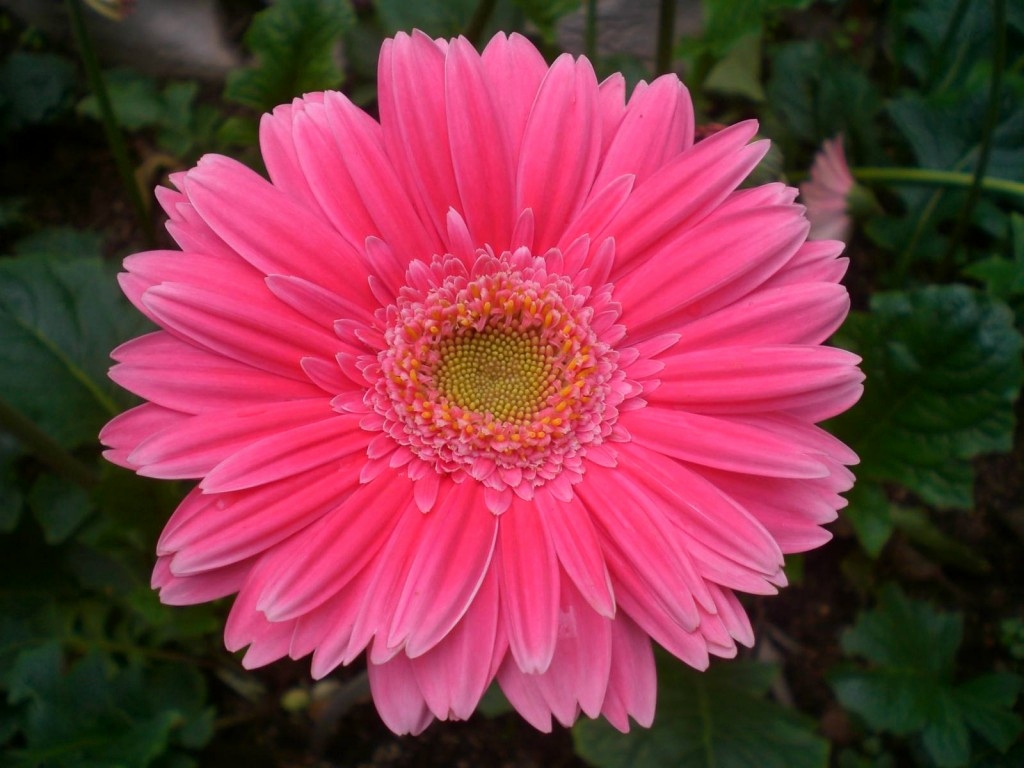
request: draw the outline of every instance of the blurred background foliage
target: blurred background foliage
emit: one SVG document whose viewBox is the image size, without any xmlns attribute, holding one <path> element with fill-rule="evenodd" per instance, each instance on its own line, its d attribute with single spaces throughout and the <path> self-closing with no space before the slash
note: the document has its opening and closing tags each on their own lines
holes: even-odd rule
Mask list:
<svg viewBox="0 0 1024 768">
<path fill-rule="evenodd" d="M 1004 0 L 685 0 L 675 3 L 557 0 L 197 0 L 176 6 L 213 25 L 197 25 L 180 51 L 162 52 L 144 36 L 160 33 L 159 2 L 106 0 L 18 3 L 0 3 L 0 374 L 0 762 L 12 766 L 357 765 L 674 766 L 781 768 L 1008 767 L 1024 765 L 1019 695 L 1024 667 L 1024 454 L 1019 426 L 1024 271 L 1024 5 Z M 602 74 L 621 69 L 632 83 L 669 70 L 682 74 L 705 127 L 755 116 L 774 145 L 756 179 L 802 181 L 821 142 L 841 133 L 857 179 L 872 195 L 860 210 L 848 250 L 854 311 L 834 342 L 863 356 L 868 388 L 860 405 L 827 426 L 861 454 L 857 487 L 825 550 L 788 559 L 791 588 L 778 598 L 749 601 L 760 643 L 745 658 L 696 673 L 673 660 L 659 659 L 659 711 L 654 727 L 622 736 L 601 722 L 582 722 L 570 732 L 536 735 L 490 693 L 478 715 L 467 724 L 436 724 L 420 739 L 396 739 L 378 723 L 358 669 L 313 685 L 303 664 L 281 663 L 247 674 L 220 643 L 225 603 L 175 609 L 161 605 L 148 585 L 157 533 L 186 488 L 136 477 L 100 460 L 98 428 L 132 402 L 107 379 L 108 351 L 146 326 L 121 296 L 115 280 L 119 260 L 132 251 L 171 245 L 152 206 L 151 188 L 209 151 L 229 153 L 260 169 L 256 138 L 259 114 L 308 91 L 338 87 L 373 113 L 377 51 L 384 36 L 415 27 L 437 36 L 464 34 L 480 45 L 496 30 L 525 32 L 548 54 L 588 52 Z M 132 41 L 155 54 L 129 56 Z"/>
</svg>

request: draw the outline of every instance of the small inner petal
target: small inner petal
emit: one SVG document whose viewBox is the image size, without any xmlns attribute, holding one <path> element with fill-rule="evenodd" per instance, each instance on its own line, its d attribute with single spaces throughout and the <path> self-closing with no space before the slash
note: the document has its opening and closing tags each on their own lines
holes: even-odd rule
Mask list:
<svg viewBox="0 0 1024 768">
<path fill-rule="evenodd" d="M 588 326 L 593 311 L 568 278 L 547 273 L 544 261 L 523 250 L 498 257 L 482 252 L 470 276 L 448 256 L 432 264 L 433 286 L 424 292 L 407 289 L 390 316 L 395 319 L 385 334 L 388 346 L 379 356 L 381 376 L 373 396 L 375 409 L 387 419 L 386 430 L 400 443 L 441 473 L 468 472 L 492 487 L 503 488 L 512 476 L 535 487 L 576 465 L 588 445 L 601 443 L 609 433 L 617 412 L 607 397 L 623 377 L 617 368 L 617 353 Z"/>
</svg>

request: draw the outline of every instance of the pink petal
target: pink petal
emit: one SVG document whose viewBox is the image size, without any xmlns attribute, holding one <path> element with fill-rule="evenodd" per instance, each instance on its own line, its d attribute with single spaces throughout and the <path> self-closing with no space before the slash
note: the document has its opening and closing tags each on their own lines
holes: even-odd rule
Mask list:
<svg viewBox="0 0 1024 768">
<path fill-rule="evenodd" d="M 410 660 L 405 655 L 400 654 L 384 664 L 368 663 L 367 668 L 374 703 L 381 718 L 392 731 L 399 735 L 419 735 L 434 719 L 418 687 Z"/>
<path fill-rule="evenodd" d="M 512 174 L 511 152 L 502 125 L 505 113 L 497 108 L 494 100 L 504 95 L 502 91 L 492 91 L 480 57 L 467 40 L 461 38 L 452 41 L 446 61 L 445 74 L 446 112 L 453 167 L 462 204 L 461 209 L 475 242 L 491 244 L 498 252 L 509 245 L 513 227 Z"/>
<path fill-rule="evenodd" d="M 791 346 L 732 347 L 666 354 L 660 359 L 667 365 L 659 375 L 661 386 L 649 395 L 650 401 L 710 414 L 772 412 L 792 409 L 821 398 L 844 398 L 851 386 L 858 387 L 865 377 L 856 366 L 861 358 L 843 350 L 827 347 L 792 345 Z"/>
<path fill-rule="evenodd" d="M 754 346 L 768 344 L 788 344 L 807 345 L 820 344 L 836 331 L 849 312 L 850 298 L 844 286 L 830 283 L 804 283 L 769 289 L 762 289 L 725 308 L 698 318 L 680 327 L 677 352 L 724 346 Z"/>
<path fill-rule="evenodd" d="M 665 242 L 685 226 L 694 224 L 722 203 L 725 199 L 759 162 L 767 150 L 765 142 L 746 145 L 756 132 L 758 126 L 752 121 L 739 123 L 695 144 L 652 175 L 643 185 L 638 186 L 618 216 L 601 232 L 593 233 L 594 237 L 614 237 L 620 257 L 613 277 L 618 278 L 634 268 L 639 260 L 649 256 L 649 249 Z"/>
<path fill-rule="evenodd" d="M 403 186 L 418 197 L 418 208 L 424 221 L 430 221 L 438 232 L 442 231 L 447 211 L 452 207 L 460 209 L 460 199 L 452 163 L 452 150 L 448 133 L 445 99 L 445 54 L 423 32 L 415 31 L 411 36 L 401 32 L 381 49 L 378 73 L 378 101 L 385 146 L 392 162 L 404 179 Z"/>
<path fill-rule="evenodd" d="M 139 466 L 128 459 L 139 444 L 155 433 L 179 424 L 189 418 L 188 414 L 147 403 L 126 411 L 115 417 L 103 427 L 99 435 L 99 441 L 108 448 L 103 454 L 106 459 L 119 466 L 134 470 Z"/>
<path fill-rule="evenodd" d="M 591 514 L 603 543 L 603 548 L 617 598 L 620 585 L 628 585 L 645 599 L 657 604 L 681 626 L 688 630 L 694 630 L 700 620 L 695 601 L 713 606 L 702 579 L 685 551 L 677 546 L 665 510 L 659 509 L 630 475 L 617 470 L 594 467 L 588 471 L 585 481 L 577 486 L 577 492 Z"/>
<path fill-rule="evenodd" d="M 655 712 L 657 680 L 653 654 L 649 637 L 626 615 L 620 614 L 612 624 L 612 656 L 609 680 L 601 712 L 614 727 L 624 733 L 628 732 L 630 715 L 641 727 L 651 727 Z"/>
<path fill-rule="evenodd" d="M 357 463 L 362 459 L 357 456 L 338 466 L 332 463 L 259 488 L 228 494 L 213 494 L 210 505 L 204 512 L 179 525 L 169 535 L 166 528 L 157 551 L 177 551 L 171 566 L 176 574 L 186 574 L 224 566 L 267 551 L 317 520 L 336 506 L 339 499 L 351 492 L 357 484 Z"/>
<path fill-rule="evenodd" d="M 129 459 L 144 475 L 170 478 L 201 477 L 224 459 L 253 442 L 299 426 L 318 423 L 338 417 L 331 412 L 326 398 L 270 403 L 202 414 L 181 420 L 161 430 L 150 432 L 146 439 L 142 440 Z"/>
<path fill-rule="evenodd" d="M 414 657 L 420 655 L 438 643 L 464 615 L 481 584 L 490 562 L 497 536 L 498 519 L 485 509 L 476 485 L 468 482 L 455 487 L 445 503 L 436 507 L 429 515 L 429 527 L 409 568 L 387 640 L 388 647 L 396 647 L 404 641 L 407 655 Z"/>
<path fill-rule="evenodd" d="M 142 299 L 143 304 L 164 328 L 194 344 L 237 361 L 281 376 L 305 380 L 299 364 L 303 357 L 314 355 L 329 358 L 338 351 L 338 341 L 330 331 L 313 325 L 270 297 L 262 302 L 227 296 L 221 291 L 174 283 L 164 283 L 146 291 Z"/>
<path fill-rule="evenodd" d="M 788 439 L 786 435 L 735 419 L 720 418 L 650 406 L 623 414 L 622 423 L 630 432 L 635 443 L 683 461 L 743 473 L 777 477 L 810 478 L 828 476 L 829 469 L 803 445 Z"/>
<path fill-rule="evenodd" d="M 503 619 L 508 635 L 510 650 L 520 669 L 528 673 L 542 673 L 548 668 L 555 650 L 559 610 L 559 572 L 553 544 L 541 519 L 543 514 L 536 505 L 517 498 L 511 510 L 500 519 L 498 537 L 501 578 Z"/>
<path fill-rule="evenodd" d="M 602 552 L 602 545 L 589 514 L 576 496 L 569 504 L 558 503 L 548 494 L 539 494 L 536 501 L 539 516 L 554 546 L 560 565 L 589 604 L 600 615 L 610 618 L 615 617 L 615 603 L 610 578 Z"/>
<path fill-rule="evenodd" d="M 409 660 L 420 690 L 430 710 L 439 719 L 467 720 L 471 716 L 493 677 L 491 666 L 497 640 L 499 605 L 498 581 L 496 569 L 490 568 L 478 592 L 464 617 L 444 639 L 424 654 Z"/>
<path fill-rule="evenodd" d="M 272 401 L 306 399 L 323 394 L 312 384 L 278 376 L 187 344 L 162 330 L 129 341 L 114 350 L 110 355 L 120 363 L 110 370 L 110 378 L 127 390 L 159 405 L 189 413 L 198 413 Z"/>
<path fill-rule="evenodd" d="M 664 514 L 678 531 L 728 558 L 737 569 L 751 570 L 764 575 L 774 575 L 782 565 L 782 554 L 766 529 L 746 510 L 725 494 L 714 484 L 680 463 L 636 444 L 631 444 L 620 452 L 620 470 L 660 504 Z M 714 604 L 704 601 L 705 608 L 712 608 Z M 689 544 L 683 544 L 692 555 L 693 550 Z M 676 538 L 670 533 L 666 533 L 668 539 Z"/>
<path fill-rule="evenodd" d="M 789 260 L 806 238 L 807 224 L 797 213 L 795 206 L 773 206 L 740 211 L 731 215 L 715 212 L 699 225 L 689 228 L 677 239 L 667 241 L 656 249 L 660 256 L 658 269 L 640 269 L 616 282 L 615 298 L 625 307 L 622 320 L 634 334 L 644 332 L 649 326 L 652 332 L 675 331 L 681 318 L 698 317 L 744 296 L 766 280 Z M 701 302 L 697 308 L 687 308 L 695 302 Z M 651 297 L 664 297 L 661 301 Z"/>
<path fill-rule="evenodd" d="M 597 82 L 592 68 L 586 58 L 575 62 L 567 53 L 556 60 L 542 82 L 525 129 L 516 183 L 516 209 L 532 208 L 535 218 L 535 251 L 543 251 L 555 245 L 566 225 L 581 209 L 592 186 L 599 158 L 600 142 L 600 124 L 596 117 Z"/>
<path fill-rule="evenodd" d="M 160 601 L 167 605 L 192 605 L 216 600 L 237 592 L 242 586 L 254 563 L 252 559 L 234 563 L 224 567 L 193 575 L 180 576 L 171 573 L 170 558 L 165 556 L 157 559 L 152 578 L 152 586 L 160 591 Z"/>
<path fill-rule="evenodd" d="M 624 115 L 610 144 L 604 152 L 595 187 L 600 188 L 622 174 L 634 174 L 639 185 L 677 154 L 692 145 L 694 129 L 692 104 L 687 90 L 675 75 L 665 75 L 653 81 L 648 88 L 635 91 L 626 108 Z"/>
<path fill-rule="evenodd" d="M 385 149 L 381 127 L 370 117 L 340 94 L 329 92 L 324 99 L 328 120 L 352 181 L 354 195 L 358 195 L 360 203 L 374 223 L 377 234 L 408 262 L 416 258 L 424 259 L 441 250 L 435 222 L 423 223 L 409 194 Z M 354 198 L 350 204 L 356 205 Z"/>
<path fill-rule="evenodd" d="M 264 560 L 265 566 L 275 576 L 261 591 L 255 607 L 274 621 L 283 621 L 300 616 L 322 604 L 341 589 L 374 558 L 386 541 L 398 519 L 398 514 L 409 502 L 411 491 L 408 482 L 393 481 L 360 486 L 336 507 L 285 543 L 274 548 Z M 382 516 L 381 509 L 389 512 Z"/>
<path fill-rule="evenodd" d="M 547 71 L 547 65 L 537 49 L 525 38 L 517 33 L 513 33 L 507 37 L 502 33 L 497 33 L 483 51 L 481 59 L 492 93 L 500 94 L 501 117 L 500 126 L 506 138 L 512 167 L 518 167 L 521 147 L 528 119 L 539 89 Z"/>
<path fill-rule="evenodd" d="M 185 191 L 198 212 L 211 228 L 247 261 L 265 274 L 292 275 L 307 279 L 339 294 L 355 305 L 363 307 L 367 318 L 376 305 L 366 289 L 358 256 L 347 242 L 323 221 L 240 163 L 220 156 L 208 155 L 185 177 Z"/>
<path fill-rule="evenodd" d="M 275 187 L 282 190 L 290 197 L 304 203 L 310 211 L 319 212 L 320 208 L 299 163 L 294 137 L 294 122 L 296 115 L 302 113 L 306 104 L 305 99 L 295 99 L 292 104 L 281 105 L 275 108 L 272 113 L 264 114 L 260 120 L 259 133 L 260 150 L 270 178 Z"/>
<path fill-rule="evenodd" d="M 545 673 L 536 677 L 536 684 L 556 719 L 566 727 L 571 726 L 581 710 L 590 717 L 598 717 L 605 697 L 612 665 L 612 626 L 615 622 L 599 615 L 593 611 L 568 579 L 563 574 L 561 587 L 558 620 L 558 644 L 550 666 Z"/>
</svg>

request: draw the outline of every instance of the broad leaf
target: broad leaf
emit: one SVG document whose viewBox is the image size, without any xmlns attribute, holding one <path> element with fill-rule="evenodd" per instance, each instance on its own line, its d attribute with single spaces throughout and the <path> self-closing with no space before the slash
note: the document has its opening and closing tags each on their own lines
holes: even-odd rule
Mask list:
<svg viewBox="0 0 1024 768">
<path fill-rule="evenodd" d="M 406 0 L 377 0 L 375 5 L 382 24 L 389 35 L 399 31 L 411 32 L 414 28 L 421 30 L 433 37 L 452 37 L 462 32 L 472 17 L 478 4 L 477 0 L 419 0 L 413 3 Z"/>
<path fill-rule="evenodd" d="M 919 735 L 931 759 L 943 768 L 965 765 L 970 757 L 970 734 L 971 730 L 998 749 L 1006 750 L 1021 731 L 1020 718 L 1011 711 L 1022 684 L 1018 676 L 1008 673 L 991 673 L 957 685 L 953 678 L 955 657 L 962 639 L 962 617 L 938 612 L 925 602 L 908 599 L 896 586 L 883 589 L 876 609 L 863 612 L 855 625 L 842 636 L 842 649 L 849 655 L 863 657 L 869 665 L 844 667 L 832 673 L 831 682 L 841 705 L 861 717 L 872 730 L 904 736 Z"/>
<path fill-rule="evenodd" d="M 766 694 L 777 672 L 771 665 L 738 661 L 714 664 L 707 672 L 698 672 L 672 659 L 659 665 L 659 698 L 656 719 L 652 728 L 635 730 L 624 736 L 603 721 L 583 720 L 574 727 L 573 733 L 578 753 L 597 768 L 631 768 L 638 766 L 689 768 L 818 768 L 827 765 L 829 748 L 827 743 L 813 732 L 813 722 L 766 699 Z"/>
<path fill-rule="evenodd" d="M 87 492 L 79 486 L 66 479 L 53 474 L 45 474 L 38 478 L 32 487 L 29 498 L 29 504 L 44 533 L 47 544 L 56 544 L 65 541 L 92 512 L 92 503 Z"/>
<path fill-rule="evenodd" d="M 262 111 L 267 111 L 307 92 L 336 88 L 342 83 L 343 74 L 336 60 L 336 48 L 344 34 L 354 23 L 355 16 L 349 0 L 280 0 L 256 15 L 245 35 L 244 42 L 257 59 L 256 66 L 232 72 L 228 79 L 225 91 L 226 98 Z"/>
<path fill-rule="evenodd" d="M 820 44 L 809 42 L 796 42 L 780 47 L 772 57 L 771 76 L 767 85 L 767 103 L 770 109 L 765 119 L 766 131 L 775 141 L 781 141 L 787 157 L 794 158 L 798 146 L 814 146 L 842 132 L 851 157 L 868 164 L 881 161 L 878 148 L 882 145 L 876 123 L 882 104 L 879 92 L 860 67 L 848 60 L 830 55 Z"/>
<path fill-rule="evenodd" d="M 163 116 L 165 105 L 156 81 L 152 78 L 132 70 L 116 69 L 104 73 L 104 80 L 113 111 L 120 125 L 131 132 L 159 123 Z M 102 119 L 98 101 L 95 95 L 89 95 L 78 104 L 78 112 L 97 121 Z"/>
<path fill-rule="evenodd" d="M 810 0 L 704 0 L 703 5 L 704 26 L 701 36 L 701 43 L 717 56 L 721 56 L 729 50 L 738 39 L 750 34 L 759 34 L 770 17 L 782 11 L 804 8 L 810 5 Z"/>
<path fill-rule="evenodd" d="M 72 106 L 76 84 L 74 65 L 68 59 L 55 54 L 15 51 L 0 66 L 0 136 L 35 125 L 54 121 Z"/>
<path fill-rule="evenodd" d="M 983 282 L 987 290 L 998 298 L 1007 301 L 1024 296 L 1024 216 L 1015 213 L 1010 216 L 1011 240 L 1009 250 L 1010 259 L 994 256 L 970 265 L 963 270 L 965 274 Z"/>
<path fill-rule="evenodd" d="M 542 35 L 549 43 L 555 41 L 555 25 L 560 18 L 576 10 L 580 5 L 580 0 L 512 0 L 513 4 L 520 9 L 528 21 L 535 25 Z"/>
<path fill-rule="evenodd" d="M 49 256 L 38 255 L 0 261 L 0 388 L 6 401 L 68 449 L 93 440 L 102 424 L 122 409 L 115 399 L 122 396 L 106 376 L 110 350 L 142 328 L 138 314 L 129 310 L 119 291 L 111 269 L 96 258 L 73 258 L 73 253 Z"/>
<path fill-rule="evenodd" d="M 894 529 L 890 511 L 890 503 L 884 490 L 880 485 L 861 478 L 846 496 L 850 505 L 842 512 L 843 517 L 853 526 L 854 531 L 864 550 L 873 558 L 878 556 L 889 539 Z"/>
<path fill-rule="evenodd" d="M 26 705 L 23 729 L 27 747 L 12 752 L 15 765 L 59 764 L 64 765 L 117 765 L 132 768 L 148 766 L 176 744 L 189 748 L 201 747 L 211 735 L 210 714 L 203 710 L 204 687 L 198 671 L 182 665 L 144 668 L 133 664 L 119 670 L 98 654 L 89 654 L 67 671 L 58 646 L 51 644 L 21 655 L 12 673 L 9 701 Z"/>
<path fill-rule="evenodd" d="M 969 460 L 980 453 L 1008 450 L 1012 444 L 1014 425 L 1013 405 L 1022 384 L 1021 337 L 1014 328 L 1012 314 L 1003 304 L 956 285 L 925 288 L 914 292 L 875 294 L 871 313 L 853 312 L 836 340 L 861 355 L 867 379 L 864 397 L 856 407 L 833 422 L 834 429 L 861 457 L 858 475 L 873 481 L 897 481 L 937 507 L 970 507 L 974 474 Z"/>
</svg>

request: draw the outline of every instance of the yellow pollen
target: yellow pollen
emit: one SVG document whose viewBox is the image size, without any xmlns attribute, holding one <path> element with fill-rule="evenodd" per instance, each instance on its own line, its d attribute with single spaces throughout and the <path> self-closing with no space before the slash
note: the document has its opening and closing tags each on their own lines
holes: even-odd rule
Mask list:
<svg viewBox="0 0 1024 768">
<path fill-rule="evenodd" d="M 547 398 L 560 388 L 550 370 L 550 364 L 536 334 L 529 331 L 515 331 L 489 328 L 478 332 L 474 331 L 446 340 L 441 347 L 441 356 L 433 378 L 438 390 L 454 406 L 478 413 L 488 413 L 503 422 L 524 422 L 544 406 Z"/>
</svg>

